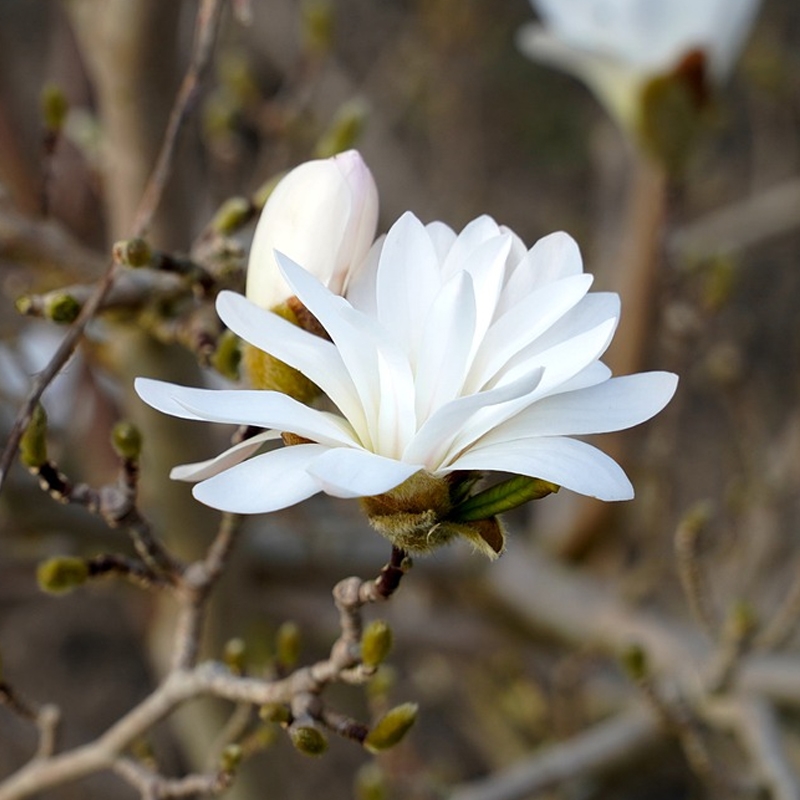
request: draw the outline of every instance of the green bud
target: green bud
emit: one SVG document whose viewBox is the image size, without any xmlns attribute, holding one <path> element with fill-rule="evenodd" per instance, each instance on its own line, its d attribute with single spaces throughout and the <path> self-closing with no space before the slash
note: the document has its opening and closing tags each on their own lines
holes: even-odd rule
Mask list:
<svg viewBox="0 0 800 800">
<path fill-rule="evenodd" d="M 529 501 L 542 498 L 552 493 L 558 492 L 560 487 L 550 482 L 525 476 L 515 476 L 509 479 L 471 496 L 456 506 L 448 516 L 449 519 L 460 522 L 469 522 L 489 519 L 499 514 L 513 509 Z"/>
<path fill-rule="evenodd" d="M 259 710 L 259 717 L 265 722 L 281 724 L 288 724 L 291 719 L 291 711 L 285 704 L 277 703 L 268 703 L 261 706 Z"/>
<path fill-rule="evenodd" d="M 239 367 L 241 362 L 242 354 L 239 338 L 230 330 L 225 330 L 218 339 L 216 349 L 211 357 L 211 365 L 223 376 L 233 381 L 239 380 Z"/>
<path fill-rule="evenodd" d="M 374 620 L 368 624 L 363 633 L 361 641 L 361 660 L 368 667 L 377 667 L 385 660 L 392 647 L 392 632 L 387 622 L 383 620 Z"/>
<path fill-rule="evenodd" d="M 69 109 L 69 104 L 61 88 L 57 85 L 53 83 L 48 83 L 42 89 L 40 97 L 40 103 L 43 121 L 46 128 L 50 131 L 59 132 L 62 128 Z"/>
<path fill-rule="evenodd" d="M 244 341 L 241 349 L 243 370 L 246 375 L 251 386 L 255 388 L 275 391 L 286 394 L 304 404 L 308 404 L 318 397 L 320 393 L 319 388 L 301 373 L 278 359 Z"/>
<path fill-rule="evenodd" d="M 22 315 L 32 314 L 34 307 L 33 299 L 28 295 L 20 295 L 14 302 L 17 312 Z"/>
<path fill-rule="evenodd" d="M 389 795 L 386 779 L 378 764 L 374 762 L 369 762 L 361 767 L 356 774 L 354 783 L 354 787 L 356 800 L 388 800 Z"/>
<path fill-rule="evenodd" d="M 626 648 L 621 655 L 621 662 L 626 671 L 634 681 L 639 681 L 644 679 L 648 676 L 649 670 L 649 666 L 646 652 L 642 646 L 637 644 L 632 644 Z"/>
<path fill-rule="evenodd" d="M 81 305 L 73 296 L 66 293 L 58 293 L 51 294 L 46 296 L 44 303 L 44 316 L 54 322 L 62 324 L 70 324 L 77 318 L 81 310 Z"/>
<path fill-rule="evenodd" d="M 148 243 L 143 238 L 135 238 L 127 240 L 122 240 L 115 243 L 112 250 L 114 258 L 117 262 L 123 265 L 134 268 L 145 267 L 151 263 L 152 259 L 152 252 Z"/>
<path fill-rule="evenodd" d="M 252 203 L 248 199 L 241 197 L 232 197 L 223 202 L 211 222 L 211 229 L 222 235 L 229 235 L 242 227 L 253 217 L 255 210 Z"/>
<path fill-rule="evenodd" d="M 29 469 L 37 469 L 48 462 L 46 438 L 47 426 L 46 412 L 41 404 L 37 404 L 33 411 L 31 419 L 21 438 L 19 446 L 21 460 L 24 466 Z"/>
<path fill-rule="evenodd" d="M 391 748 L 402 740 L 417 719 L 418 707 L 417 703 L 405 703 L 390 710 L 379 720 L 371 730 L 364 741 L 365 748 L 371 752 L 376 753 Z"/>
<path fill-rule="evenodd" d="M 302 33 L 305 49 L 313 55 L 323 55 L 329 50 L 333 40 L 334 24 L 333 10 L 331 0 L 304 0 L 301 5 L 301 19 Z"/>
<path fill-rule="evenodd" d="M 37 570 L 37 580 L 40 587 L 43 591 L 56 594 L 69 592 L 86 582 L 89 576 L 89 570 L 86 561 L 80 558 L 63 556 L 50 559 L 40 564 Z"/>
<path fill-rule="evenodd" d="M 357 98 L 344 103 L 337 112 L 330 126 L 319 139 L 314 150 L 314 157 L 319 158 L 329 158 L 354 147 L 363 132 L 366 123 L 368 110 L 366 103 L 362 100 Z"/>
<path fill-rule="evenodd" d="M 320 756 L 327 750 L 328 742 L 324 734 L 315 727 L 308 725 L 294 725 L 289 728 L 290 739 L 295 748 L 300 752 L 306 755 L 313 756 Z"/>
<path fill-rule="evenodd" d="M 233 673 L 241 675 L 245 670 L 245 664 L 247 652 L 244 640 L 240 638 L 232 638 L 225 643 L 223 653 L 223 661 Z"/>
<path fill-rule="evenodd" d="M 137 460 L 141 454 L 142 444 L 142 435 L 138 428 L 132 423 L 128 421 L 119 421 L 114 427 L 111 434 L 111 439 L 112 445 L 116 453 L 121 457 L 131 461 Z"/>
<path fill-rule="evenodd" d="M 301 636 L 299 627 L 295 622 L 287 621 L 282 624 L 278 630 L 276 636 L 276 652 L 277 658 L 280 664 L 286 667 L 290 667 L 297 663 L 299 657 L 301 642 Z"/>
<path fill-rule="evenodd" d="M 222 772 L 227 773 L 233 773 L 241 763 L 244 754 L 242 747 L 237 744 L 233 743 L 226 746 L 222 751 L 220 755 L 219 767 Z"/>
</svg>

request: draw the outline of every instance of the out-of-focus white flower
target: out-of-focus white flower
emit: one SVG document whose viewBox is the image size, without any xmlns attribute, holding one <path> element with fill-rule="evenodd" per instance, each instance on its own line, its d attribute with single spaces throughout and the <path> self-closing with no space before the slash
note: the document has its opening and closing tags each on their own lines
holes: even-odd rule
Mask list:
<svg viewBox="0 0 800 800">
<path fill-rule="evenodd" d="M 298 370 L 321 388 L 337 408 L 335 412 L 314 409 L 276 391 L 204 390 L 139 378 L 135 389 L 148 404 L 175 417 L 261 427 L 267 430 L 209 461 L 174 468 L 172 478 L 199 482 L 194 488 L 195 498 L 216 508 L 241 513 L 262 513 L 284 508 L 320 492 L 344 498 L 385 496 L 398 491 L 402 513 L 404 486 L 425 486 L 425 478 L 462 487 L 484 470 L 538 478 L 602 500 L 629 500 L 634 490 L 621 468 L 600 450 L 573 437 L 628 428 L 649 419 L 666 405 L 676 389 L 677 376 L 659 371 L 614 378 L 599 360 L 612 339 L 620 310 L 617 294 L 587 293 L 593 278 L 584 273 L 577 245 L 566 233 L 553 233 L 527 250 L 517 235 L 485 216 L 472 221 L 459 235 L 439 221 L 426 225 L 407 212 L 375 247 L 352 283 L 347 299 L 334 294 L 307 271 L 279 253 L 278 261 L 291 289 L 325 329 L 331 340 L 310 334 L 232 292 L 221 292 L 216 305 L 222 320 L 241 337 Z M 292 445 L 254 455 L 264 443 L 281 437 Z M 417 514 L 420 498 L 408 499 Z"/>
<path fill-rule="evenodd" d="M 374 241 L 378 217 L 378 192 L 372 175 L 358 151 L 350 150 L 330 158 L 306 162 L 291 170 L 276 186 L 268 198 L 256 228 L 248 265 L 246 292 L 248 298 L 261 307 L 271 309 L 286 301 L 293 293 L 282 276 L 275 258 L 275 251 L 281 252 L 308 270 L 333 292 L 340 295 L 344 290 L 351 270 L 360 264 Z"/>
<path fill-rule="evenodd" d="M 718 83 L 730 72 L 758 11 L 759 0 L 530 0 L 544 24 L 528 23 L 518 33 L 519 48 L 531 58 L 550 64 L 574 75 L 586 83 L 625 129 L 638 124 L 640 96 L 649 79 L 674 71 L 688 55 L 701 55 L 704 77 Z"/>
</svg>

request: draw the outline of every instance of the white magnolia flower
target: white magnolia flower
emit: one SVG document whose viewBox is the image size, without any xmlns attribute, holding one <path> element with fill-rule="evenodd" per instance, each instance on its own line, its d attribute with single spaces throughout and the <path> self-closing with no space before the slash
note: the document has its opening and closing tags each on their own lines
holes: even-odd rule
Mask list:
<svg viewBox="0 0 800 800">
<path fill-rule="evenodd" d="M 634 489 L 617 462 L 575 436 L 620 430 L 641 423 L 660 411 L 674 394 L 678 378 L 670 373 L 656 372 L 613 378 L 600 359 L 610 342 L 620 313 L 617 294 L 588 292 L 593 277 L 584 273 L 577 244 L 563 232 L 544 237 L 528 251 L 517 236 L 485 215 L 473 221 L 459 235 L 439 221 L 426 226 L 407 212 L 375 247 L 345 299 L 325 288 L 314 276 L 280 253 L 277 257 L 290 288 L 327 331 L 330 340 L 310 334 L 232 292 L 221 293 L 216 306 L 223 321 L 241 337 L 299 370 L 323 390 L 337 410 L 317 410 L 278 392 L 258 390 L 204 390 L 140 378 L 135 385 L 140 396 L 153 407 L 177 417 L 260 427 L 267 430 L 209 461 L 174 468 L 172 478 L 199 482 L 194 488 L 195 498 L 216 508 L 241 513 L 262 513 L 284 508 L 320 492 L 342 498 L 373 497 L 394 490 L 413 476 L 455 477 L 487 470 L 534 477 L 604 500 L 631 499 Z M 278 438 L 286 431 L 292 444 L 255 455 L 264 443 Z"/>
<path fill-rule="evenodd" d="M 302 265 L 335 293 L 341 294 L 344 290 L 350 273 L 366 256 L 375 238 L 378 216 L 378 191 L 373 177 L 358 151 L 351 150 L 329 158 L 306 162 L 291 170 L 276 186 L 268 198 L 256 228 L 248 265 L 246 295 L 262 308 L 274 308 L 294 294 L 283 278 L 275 258 L 275 251 L 280 252 Z"/>
<path fill-rule="evenodd" d="M 518 44 L 526 55 L 571 73 L 586 83 L 625 127 L 635 122 L 641 90 L 650 78 L 670 72 L 691 52 L 702 52 L 707 76 L 714 82 L 720 83 L 731 70 L 757 13 L 760 0 L 530 0 L 544 24 L 528 23 L 519 30 Z"/>
</svg>

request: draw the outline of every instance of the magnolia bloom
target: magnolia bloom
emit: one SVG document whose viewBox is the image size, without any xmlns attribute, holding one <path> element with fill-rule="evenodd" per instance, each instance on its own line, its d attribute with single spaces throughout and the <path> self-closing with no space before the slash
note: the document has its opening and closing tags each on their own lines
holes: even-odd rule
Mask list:
<svg viewBox="0 0 800 800">
<path fill-rule="evenodd" d="M 702 54 L 702 77 L 720 83 L 731 70 L 757 13 L 760 0 L 530 0 L 544 24 L 528 23 L 518 33 L 518 45 L 526 55 L 569 72 L 585 82 L 625 128 L 636 123 L 641 92 L 649 79 L 673 71 L 689 54 Z"/>
<path fill-rule="evenodd" d="M 343 294 L 351 271 L 363 260 L 374 240 L 378 218 L 378 191 L 372 175 L 358 151 L 350 150 L 330 158 L 306 162 L 293 169 L 277 184 L 267 200 L 256 228 L 248 265 L 246 292 L 248 298 L 261 307 L 271 309 L 286 301 L 293 293 L 280 272 L 274 252 L 280 252 L 302 265 L 334 293 Z"/>
<path fill-rule="evenodd" d="M 428 480 L 464 488 L 466 477 L 488 471 L 535 477 L 604 501 L 632 498 L 633 486 L 616 462 L 591 445 L 572 437 L 625 429 L 649 419 L 666 405 L 676 389 L 677 377 L 661 371 L 614 378 L 600 359 L 611 341 L 619 315 L 619 298 L 613 293 L 588 293 L 593 277 L 583 273 L 578 247 L 568 235 L 556 232 L 527 249 L 515 234 L 483 215 L 458 234 L 439 221 L 426 225 L 407 212 L 374 248 L 343 299 L 326 288 L 315 277 L 281 253 L 276 256 L 290 288 L 326 330 L 330 340 L 309 333 L 232 292 L 221 293 L 216 304 L 221 319 L 239 336 L 297 369 L 322 389 L 337 410 L 317 410 L 276 391 L 196 389 L 140 378 L 135 390 L 152 407 L 177 417 L 260 427 L 267 430 L 208 461 L 174 468 L 172 478 L 200 482 L 193 488 L 196 499 L 216 508 L 239 513 L 268 512 L 287 507 L 320 492 L 342 498 L 371 497 L 408 519 L 411 509 L 433 531 L 448 508 L 426 509 L 420 497 L 408 497 L 410 486 L 429 492 Z M 264 443 L 281 437 L 290 445 L 254 455 Z M 498 553 L 502 538 L 490 546 Z"/>
</svg>

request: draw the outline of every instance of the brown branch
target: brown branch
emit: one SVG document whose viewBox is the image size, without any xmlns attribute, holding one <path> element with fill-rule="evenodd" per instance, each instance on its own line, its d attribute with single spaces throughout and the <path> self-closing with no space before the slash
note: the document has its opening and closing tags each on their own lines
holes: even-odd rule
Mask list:
<svg viewBox="0 0 800 800">
<path fill-rule="evenodd" d="M 222 7 L 222 0 L 202 0 L 197 17 L 194 45 L 190 64 L 176 98 L 158 158 L 142 197 L 134 220 L 132 238 L 141 237 L 148 229 L 162 196 L 169 174 L 179 133 L 198 90 L 199 84 L 209 64 Z M 0 459 L 0 493 L 15 458 L 20 440 L 45 389 L 72 357 L 88 323 L 94 317 L 114 283 L 120 268 L 112 262 L 88 299 L 48 364 L 35 378 L 30 391 L 18 413 Z"/>
</svg>

